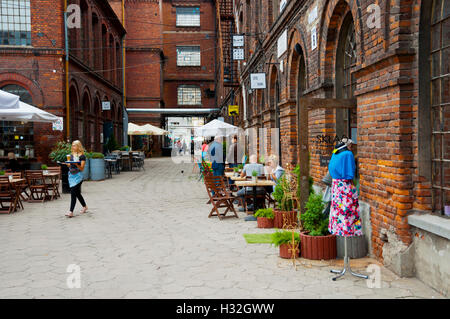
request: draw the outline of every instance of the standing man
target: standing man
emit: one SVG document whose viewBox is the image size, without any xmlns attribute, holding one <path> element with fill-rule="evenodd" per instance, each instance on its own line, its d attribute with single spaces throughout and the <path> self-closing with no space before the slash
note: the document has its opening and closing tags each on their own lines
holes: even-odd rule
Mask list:
<svg viewBox="0 0 450 319">
<path fill-rule="evenodd" d="M 195 146 L 194 138 L 192 135 L 191 140 L 190 150 L 191 156 L 191 161 L 194 162 Z"/>
<path fill-rule="evenodd" d="M 223 152 L 222 137 L 218 137 L 213 138 L 213 140 L 209 146 L 208 151 L 209 156 L 212 164 L 211 167 L 213 171 L 213 175 L 216 176 L 222 176 L 224 175 L 225 167 L 223 156 Z"/>
<path fill-rule="evenodd" d="M 241 163 L 242 159 L 242 151 L 238 146 L 238 137 L 234 136 L 232 140 L 232 143 L 229 148 L 227 154 L 227 161 L 229 165 L 230 168 L 236 167 Z"/>
</svg>

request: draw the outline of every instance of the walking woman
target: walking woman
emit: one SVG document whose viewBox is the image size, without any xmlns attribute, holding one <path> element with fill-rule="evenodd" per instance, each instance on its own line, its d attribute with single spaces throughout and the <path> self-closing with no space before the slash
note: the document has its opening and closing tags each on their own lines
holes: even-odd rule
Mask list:
<svg viewBox="0 0 450 319">
<path fill-rule="evenodd" d="M 342 143 L 338 144 L 333 152 L 329 165 L 329 172 L 332 178 L 332 196 L 328 228 L 331 234 L 346 237 L 362 235 L 361 222 L 359 212 L 359 206 L 357 190 L 353 183 L 356 167 L 353 153 L 351 152 L 352 140 L 344 138 Z"/>
<path fill-rule="evenodd" d="M 84 149 L 80 141 L 78 139 L 72 143 L 71 155 L 70 156 L 70 161 L 80 162 L 80 164 L 76 163 L 67 164 L 69 167 L 69 172 L 68 177 L 71 194 L 71 198 L 70 211 L 64 215 L 70 218 L 73 217 L 73 213 L 75 206 L 77 197 L 83 207 L 80 213 L 83 214 L 87 212 L 88 208 L 81 193 L 81 187 L 83 180 L 83 176 L 81 172 L 84 170 L 86 162 L 86 158 L 84 153 Z"/>
</svg>

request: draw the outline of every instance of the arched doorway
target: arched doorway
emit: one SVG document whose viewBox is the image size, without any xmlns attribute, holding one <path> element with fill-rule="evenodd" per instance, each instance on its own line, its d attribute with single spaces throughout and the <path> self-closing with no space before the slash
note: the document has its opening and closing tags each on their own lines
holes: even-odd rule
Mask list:
<svg viewBox="0 0 450 319">
<path fill-rule="evenodd" d="M 279 158 L 279 164 L 282 165 L 281 130 L 281 124 L 279 104 L 280 98 L 280 87 L 278 79 L 278 69 L 275 67 L 273 67 L 271 72 L 270 79 L 270 91 L 269 93 L 270 97 L 269 99 L 271 108 L 274 110 L 275 120 L 275 128 L 278 129 L 278 137 L 275 142 L 273 139 L 271 141 L 279 145 L 272 145 L 272 150 Z"/>
<path fill-rule="evenodd" d="M 86 148 L 89 148 L 90 144 L 89 120 L 89 115 L 91 107 L 91 102 L 90 97 L 88 92 L 86 91 L 83 96 L 82 100 L 82 104 L 79 110 L 78 131 L 78 138 L 83 144 Z"/>
<path fill-rule="evenodd" d="M 72 85 L 69 90 L 70 121 L 70 139 L 72 140 L 78 136 L 78 118 L 79 100 L 78 91 L 75 85 Z"/>
</svg>

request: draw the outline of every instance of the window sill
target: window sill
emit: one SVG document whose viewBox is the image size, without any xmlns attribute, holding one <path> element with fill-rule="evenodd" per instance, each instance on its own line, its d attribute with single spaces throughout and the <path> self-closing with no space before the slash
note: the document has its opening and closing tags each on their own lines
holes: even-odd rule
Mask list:
<svg viewBox="0 0 450 319">
<path fill-rule="evenodd" d="M 415 214 L 408 216 L 408 224 L 415 227 L 419 228 L 434 234 L 445 238 L 450 240 L 450 219 L 430 214 L 423 214 L 415 213 Z"/>
</svg>

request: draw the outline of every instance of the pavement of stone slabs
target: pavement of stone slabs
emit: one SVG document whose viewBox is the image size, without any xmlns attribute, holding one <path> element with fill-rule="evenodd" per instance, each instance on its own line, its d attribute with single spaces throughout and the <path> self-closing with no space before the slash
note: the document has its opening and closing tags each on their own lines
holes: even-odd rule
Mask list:
<svg viewBox="0 0 450 319">
<path fill-rule="evenodd" d="M 365 273 L 369 265 L 378 265 L 382 276 L 377 288 L 371 288 L 375 283 L 349 276 L 334 282 L 329 269 L 342 267 L 342 260 L 322 261 L 297 260 L 297 271 L 293 267 L 292 262 L 278 258 L 278 249 L 268 244 L 247 244 L 242 234 L 272 232 L 256 228 L 256 222 L 244 222 L 245 213 L 238 213 L 240 218 L 220 220 L 207 217 L 212 206 L 206 204 L 208 199 L 204 185 L 193 170 L 193 164 L 174 164 L 170 158 L 154 158 L 145 160 L 145 171 L 124 172 L 104 181 L 83 182 L 82 191 L 90 211 L 84 215 L 77 213 L 81 208 L 77 202 L 76 217 L 69 219 L 64 216 L 68 209 L 70 194 L 63 194 L 61 199 L 42 203 L 24 203 L 25 209 L 9 215 L 0 214 L 0 298 L 287 298 L 292 299 L 315 298 L 444 298 L 440 294 L 415 278 L 400 278 L 370 257 L 351 261 L 354 270 Z"/>
</svg>

